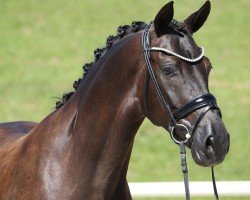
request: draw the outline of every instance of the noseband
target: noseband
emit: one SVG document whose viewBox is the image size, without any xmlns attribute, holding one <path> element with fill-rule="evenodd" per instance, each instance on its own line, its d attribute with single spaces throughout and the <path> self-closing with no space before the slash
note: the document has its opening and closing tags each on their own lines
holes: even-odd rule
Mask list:
<svg viewBox="0 0 250 200">
<path fill-rule="evenodd" d="M 174 114 L 166 101 L 159 85 L 155 76 L 152 66 L 150 62 L 150 51 L 158 51 L 166 53 L 167 55 L 171 55 L 176 57 L 186 62 L 193 63 L 199 62 L 203 58 L 204 54 L 204 50 L 201 46 L 201 54 L 196 58 L 192 59 L 184 57 L 170 50 L 158 47 L 151 47 L 149 29 L 151 25 L 150 23 L 145 29 L 142 35 L 142 44 L 143 48 L 144 56 L 146 63 L 148 74 L 147 78 L 146 91 L 148 90 L 149 79 L 151 79 L 154 85 L 155 90 L 161 104 L 167 115 L 169 119 L 168 131 L 170 132 L 171 137 L 174 142 L 180 146 L 181 162 L 182 170 L 184 177 L 184 182 L 186 195 L 186 199 L 189 200 L 190 198 L 189 186 L 188 177 L 188 172 L 186 158 L 185 144 L 194 134 L 198 126 L 203 118 L 209 110 L 214 109 L 218 110 L 221 114 L 219 107 L 217 105 L 215 97 L 209 93 L 203 94 L 189 101 L 178 109 Z M 187 117 L 195 111 L 202 108 L 204 108 L 202 112 L 199 116 L 191 132 L 184 124 L 176 123 L 180 120 Z M 185 129 L 186 133 L 185 136 L 185 140 L 182 141 L 177 139 L 174 134 L 175 130 L 179 128 Z M 216 186 L 214 173 L 213 166 L 212 169 L 212 178 L 215 198 L 219 200 Z M 146 112 L 148 112 L 148 107 L 147 109 L 148 102 L 145 103 L 146 108 Z M 147 101 L 148 92 L 146 96 L 145 101 Z"/>
</svg>

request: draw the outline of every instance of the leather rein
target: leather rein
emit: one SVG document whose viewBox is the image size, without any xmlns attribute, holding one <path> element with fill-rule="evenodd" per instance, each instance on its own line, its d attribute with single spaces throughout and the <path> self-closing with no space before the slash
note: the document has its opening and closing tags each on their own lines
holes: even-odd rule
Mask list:
<svg viewBox="0 0 250 200">
<path fill-rule="evenodd" d="M 186 58 L 176 53 L 166 49 L 158 47 L 151 47 L 150 39 L 150 35 L 149 31 L 151 24 L 149 24 L 144 30 L 142 36 L 142 40 L 143 52 L 146 63 L 147 69 L 147 77 L 145 93 L 146 94 L 145 101 L 145 105 L 146 113 L 149 114 L 147 101 L 148 97 L 148 89 L 150 77 L 152 81 L 157 95 L 161 105 L 166 113 L 169 119 L 168 131 L 169 131 L 172 139 L 175 143 L 179 145 L 180 149 L 181 163 L 184 180 L 185 191 L 187 200 L 190 200 L 190 196 L 188 174 L 188 170 L 187 166 L 186 157 L 185 143 L 190 139 L 191 139 L 203 118 L 209 110 L 214 109 L 218 110 L 221 114 L 219 107 L 217 105 L 215 97 L 210 93 L 203 94 L 189 101 L 178 109 L 174 114 L 169 105 L 165 100 L 164 96 L 155 76 L 152 66 L 150 62 L 150 51 L 159 51 L 176 57 L 187 62 L 191 63 L 195 63 L 199 61 L 203 58 L 205 49 L 201 48 L 201 54 L 198 58 L 192 59 Z M 191 132 L 184 124 L 176 123 L 181 119 L 183 119 L 191 114 L 195 111 L 202 108 L 204 108 L 202 112 L 199 116 Z M 175 130 L 179 128 L 185 129 L 186 133 L 185 136 L 185 140 L 178 140 L 174 135 Z M 219 199 L 218 195 L 213 167 L 211 168 L 212 174 L 212 179 L 215 199 Z"/>
</svg>

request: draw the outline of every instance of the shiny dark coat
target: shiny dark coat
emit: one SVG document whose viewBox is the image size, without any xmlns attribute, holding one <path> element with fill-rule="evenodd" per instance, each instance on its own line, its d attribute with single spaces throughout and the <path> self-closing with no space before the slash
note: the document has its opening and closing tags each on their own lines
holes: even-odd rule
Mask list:
<svg viewBox="0 0 250 200">
<path fill-rule="evenodd" d="M 88 73 L 75 93 L 66 104 L 53 112 L 38 124 L 31 122 L 16 122 L 0 124 L 0 200 L 28 200 L 32 199 L 41 200 L 47 199 L 54 200 L 70 199 L 74 200 L 81 199 L 95 200 L 102 199 L 126 200 L 131 198 L 126 178 L 130 157 L 135 135 L 146 115 L 155 125 L 167 127 L 168 120 L 156 96 L 152 82 L 149 83 L 148 92 L 148 106 L 149 117 L 145 113 L 145 99 L 146 69 L 141 42 L 141 30 L 129 37 L 123 39 L 111 48 L 95 65 Z M 204 57 L 202 61 L 193 65 L 181 61 L 174 57 L 157 52 L 152 52 L 151 62 L 159 83 L 170 106 L 173 111 L 190 99 L 208 92 L 208 75 L 211 67 L 208 59 Z M 152 45 L 166 48 L 188 57 L 195 57 L 199 54 L 198 48 L 191 35 L 198 30 L 204 23 L 210 11 L 210 3 L 206 2 L 200 9 L 185 20 L 183 30 L 179 31 L 168 26 L 173 17 L 173 4 L 171 1 L 159 11 L 150 30 Z M 221 163 L 227 152 L 229 144 L 228 134 L 217 112 L 212 110 L 204 119 L 199 128 L 198 133 L 193 136 L 193 143 L 186 144 L 191 148 L 194 160 L 202 166 L 209 166 Z M 191 129 L 198 116 L 199 110 L 181 121 Z M 207 137 L 212 135 L 214 142 L 208 147 L 205 143 Z M 214 156 L 210 156 L 212 151 Z"/>
</svg>

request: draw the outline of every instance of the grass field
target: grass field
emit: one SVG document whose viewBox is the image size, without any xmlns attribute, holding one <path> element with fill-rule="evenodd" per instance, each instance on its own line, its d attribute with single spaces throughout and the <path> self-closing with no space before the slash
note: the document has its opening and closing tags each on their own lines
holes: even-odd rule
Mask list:
<svg viewBox="0 0 250 200">
<path fill-rule="evenodd" d="M 0 9 L 0 121 L 7 121 L 24 120 L 39 121 L 49 114 L 54 106 L 55 101 L 54 97 L 59 97 L 65 92 L 71 90 L 73 81 L 82 75 L 81 67 L 84 63 L 93 60 L 93 50 L 104 45 L 108 35 L 115 34 L 116 29 L 119 25 L 128 24 L 136 20 L 151 21 L 155 16 L 157 12 L 167 1 L 158 0 L 150 1 L 140 0 L 136 1 L 130 0 L 124 1 L 106 0 L 108 1 L 94 0 L 90 1 L 78 0 L 73 1 L 59 0 L 49 1 L 10 0 L 1 2 Z M 250 56 L 249 19 L 249 0 L 241 0 L 236 2 L 232 0 L 214 1 L 212 3 L 212 12 L 205 26 L 195 36 L 197 43 L 205 47 L 206 54 L 213 63 L 213 69 L 210 78 L 210 89 L 215 95 L 222 110 L 224 121 L 231 135 L 231 147 L 230 152 L 224 163 L 216 168 L 217 180 L 250 180 L 250 159 L 249 155 L 250 149 L 250 130 L 249 126 L 250 112 L 250 101 L 249 60 Z M 137 134 L 128 175 L 129 181 L 182 181 L 179 165 L 178 147 L 171 141 L 169 135 L 163 129 L 154 127 L 147 119 Z M 182 20 L 201 6 L 204 1 L 200 0 L 175 0 L 175 18 Z M 190 175 L 190 180 L 210 180 L 209 169 L 199 167 L 194 164 L 189 153 L 188 160 Z M 243 198 L 224 198 L 228 199 L 245 199 Z"/>
</svg>

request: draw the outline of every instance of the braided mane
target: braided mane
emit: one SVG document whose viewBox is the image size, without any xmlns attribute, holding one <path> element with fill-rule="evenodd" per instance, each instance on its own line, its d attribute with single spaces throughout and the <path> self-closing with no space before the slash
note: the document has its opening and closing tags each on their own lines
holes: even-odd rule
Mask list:
<svg viewBox="0 0 250 200">
<path fill-rule="evenodd" d="M 112 35 L 109 36 L 106 41 L 106 47 L 102 48 L 97 48 L 94 52 L 94 56 L 95 58 L 93 62 L 84 64 L 83 69 L 83 73 L 82 77 L 75 81 L 74 81 L 73 85 L 74 91 L 69 92 L 64 94 L 63 95 L 56 103 L 55 109 L 56 108 L 57 109 L 63 106 L 73 95 L 81 83 L 82 79 L 85 77 L 88 72 L 92 68 L 93 64 L 97 62 L 113 45 L 117 43 L 123 38 L 139 31 L 144 29 L 147 25 L 147 23 L 140 21 L 136 21 L 129 25 L 122 25 L 117 28 L 117 34 L 116 36 Z M 171 27 L 178 30 L 182 29 L 183 25 L 184 24 L 173 19 L 169 25 L 169 27 Z"/>
</svg>

